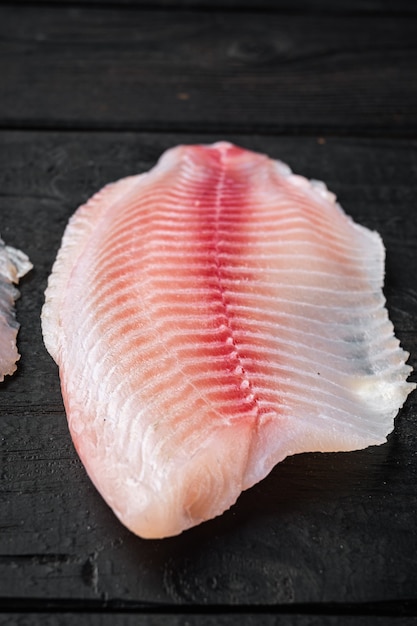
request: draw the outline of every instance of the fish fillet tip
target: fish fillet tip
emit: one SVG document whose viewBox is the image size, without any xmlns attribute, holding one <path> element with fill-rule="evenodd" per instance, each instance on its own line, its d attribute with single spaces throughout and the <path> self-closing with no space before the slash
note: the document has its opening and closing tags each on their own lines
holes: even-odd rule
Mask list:
<svg viewBox="0 0 417 626">
<path fill-rule="evenodd" d="M 0 237 L 0 325 L 1 329 L 0 338 L 0 381 L 4 380 L 5 376 L 12 376 L 17 370 L 17 363 L 21 357 L 17 349 L 16 341 L 20 325 L 16 319 L 15 304 L 20 295 L 19 291 L 15 286 L 23 276 L 29 272 L 33 266 L 26 254 L 19 250 L 11 246 L 5 245 L 4 241 Z"/>
<path fill-rule="evenodd" d="M 177 535 L 190 528 L 221 515 L 235 503 L 244 489 L 242 481 L 246 471 L 248 456 L 253 434 L 250 424 L 226 425 L 215 429 L 189 457 L 182 449 L 172 451 L 172 459 L 165 465 L 158 462 L 157 453 L 151 456 L 149 462 L 138 463 L 136 458 L 127 464 L 121 450 L 110 468 L 105 457 L 96 454 L 101 446 L 99 441 L 92 446 L 88 440 L 89 436 L 71 421 L 70 428 L 75 447 L 94 485 L 121 522 L 135 534 L 145 539 L 160 539 Z M 229 451 L 235 449 L 232 459 Z"/>
<path fill-rule="evenodd" d="M 20 360 L 21 356 L 18 352 L 16 356 L 14 364 L 10 366 L 8 370 L 0 373 L 0 382 L 2 382 L 5 380 L 6 376 L 12 376 L 17 370 L 17 362 Z"/>
<path fill-rule="evenodd" d="M 273 162 L 267 155 L 242 148 L 229 141 L 218 141 L 210 144 L 181 144 L 168 149 L 160 156 L 156 167 L 166 170 L 170 169 L 173 163 L 177 162 L 178 158 L 183 158 L 186 160 L 193 157 L 205 159 L 218 156 L 221 162 L 232 162 L 237 164 L 243 162 L 248 162 L 255 159 L 260 163 L 267 161 Z M 281 163 L 283 172 L 286 166 L 289 169 L 284 163 Z"/>
<path fill-rule="evenodd" d="M 18 283 L 19 279 L 26 275 L 32 268 L 33 270 L 33 265 L 30 260 L 28 256 L 23 252 L 11 246 L 6 246 L 6 250 L 8 255 L 11 262 L 15 268 L 15 275 L 12 282 Z"/>
<path fill-rule="evenodd" d="M 181 512 L 175 511 L 171 517 L 166 511 L 162 511 L 160 516 L 156 515 L 154 509 L 148 514 L 140 511 L 138 515 L 127 516 L 113 508 L 114 511 L 120 522 L 136 535 L 141 538 L 147 540 L 159 540 L 177 536 L 185 532 L 191 528 L 201 525 L 222 515 L 234 505 L 237 499 L 219 510 L 213 511 L 202 517 L 193 517 L 184 507 Z"/>
<path fill-rule="evenodd" d="M 226 501 L 221 491 L 217 493 L 222 495 L 222 502 L 214 507 L 207 496 L 208 494 L 203 494 L 204 506 L 199 508 L 195 501 L 190 503 L 188 496 L 175 496 L 176 490 L 171 487 L 153 491 L 151 485 L 132 481 L 131 484 L 129 500 L 127 506 L 125 498 L 120 502 L 117 494 L 110 494 L 98 486 L 97 489 L 121 522 L 125 526 L 136 535 L 144 539 L 161 539 L 176 536 L 189 529 L 221 515 L 235 504 L 242 491 L 242 488 L 237 489 L 234 496 Z M 145 494 L 148 494 L 149 500 L 144 504 Z M 95 479 L 90 475 L 93 481 L 97 485 Z"/>
<path fill-rule="evenodd" d="M 6 245 L 0 236 L 0 275 L 10 282 L 17 284 L 21 278 L 29 272 L 34 267 L 25 253 L 18 249 L 8 245 Z"/>
</svg>

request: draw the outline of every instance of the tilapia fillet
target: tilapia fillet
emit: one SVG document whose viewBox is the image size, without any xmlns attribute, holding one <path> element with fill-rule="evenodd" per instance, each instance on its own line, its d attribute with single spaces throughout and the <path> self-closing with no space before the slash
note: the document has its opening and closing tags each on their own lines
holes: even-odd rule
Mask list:
<svg viewBox="0 0 417 626">
<path fill-rule="evenodd" d="M 0 381 L 1 383 L 6 375 L 12 375 L 16 369 L 16 363 L 20 357 L 16 344 L 16 340 L 19 327 L 16 317 L 14 305 L 19 296 L 19 292 L 14 285 L 18 283 L 20 278 L 26 274 L 32 267 L 28 257 L 22 252 L 10 246 L 6 246 L 0 237 Z"/>
<path fill-rule="evenodd" d="M 108 185 L 75 213 L 67 228 L 48 285 L 42 319 L 45 345 L 59 366 L 64 400 L 73 441 L 92 481 L 122 522 L 136 534 L 150 538 L 169 536 L 222 513 L 234 503 L 241 492 L 266 476 L 283 457 L 305 451 L 346 451 L 382 443 L 393 427 L 393 419 L 414 386 L 406 381 L 411 369 L 389 322 L 382 290 L 384 271 L 384 247 L 378 234 L 352 222 L 323 184 L 294 175 L 285 164 L 223 142 L 207 146 L 181 146 L 167 151 L 152 171 Z"/>
</svg>

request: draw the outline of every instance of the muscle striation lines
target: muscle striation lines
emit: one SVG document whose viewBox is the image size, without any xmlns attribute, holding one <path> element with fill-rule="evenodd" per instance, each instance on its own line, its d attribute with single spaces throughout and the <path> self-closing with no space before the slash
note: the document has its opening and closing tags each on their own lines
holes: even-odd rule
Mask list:
<svg viewBox="0 0 417 626">
<path fill-rule="evenodd" d="M 189 201 L 193 191 L 198 195 L 201 184 L 187 190 L 186 181 L 196 175 L 189 171 L 179 179 L 180 191 L 175 187 L 159 194 L 157 199 L 149 193 L 142 196 L 140 204 L 127 204 L 123 215 L 119 216 L 107 247 L 102 250 L 95 263 L 97 275 L 105 275 L 106 281 L 99 280 L 89 307 L 98 320 L 95 333 L 104 344 L 112 344 L 120 336 L 116 358 L 121 359 L 132 347 L 141 352 L 141 361 L 152 358 L 158 340 L 151 341 L 146 328 L 135 318 L 136 294 L 129 291 L 129 285 L 134 284 L 139 272 L 142 285 L 148 284 L 154 311 L 154 332 L 164 334 L 166 349 L 174 347 L 185 372 L 196 362 L 196 350 L 187 346 L 188 335 L 166 330 L 181 315 L 189 319 L 191 328 L 199 325 L 207 307 L 206 301 L 217 294 L 218 307 L 211 302 L 210 311 L 218 316 L 223 335 L 219 342 L 214 335 L 210 342 L 198 342 L 199 357 L 210 361 L 212 369 L 220 374 L 225 365 L 225 358 L 235 362 L 229 372 L 239 379 L 239 383 L 226 383 L 226 387 L 237 385 L 244 398 L 252 402 L 256 397 L 246 369 L 257 361 L 257 371 L 274 371 L 270 364 L 279 349 L 284 358 L 289 359 L 291 350 L 305 350 L 306 343 L 289 341 L 284 345 L 276 337 L 287 328 L 277 322 L 276 315 L 271 321 L 270 348 L 249 345 L 246 350 L 252 357 L 246 359 L 238 348 L 239 341 L 232 327 L 232 317 L 241 320 L 245 329 L 245 315 L 253 317 L 262 312 L 262 290 L 267 288 L 270 280 L 279 285 L 280 297 L 265 296 L 265 307 L 269 303 L 277 310 L 285 310 L 285 284 L 290 285 L 292 303 L 298 299 L 305 305 L 306 297 L 302 290 L 311 290 L 314 296 L 318 290 L 339 298 L 338 283 L 342 275 L 344 282 L 343 297 L 347 297 L 350 283 L 352 299 L 356 299 L 359 290 L 356 277 L 316 269 L 306 275 L 305 264 L 317 258 L 312 254 L 304 256 L 304 262 L 300 268 L 276 267 L 277 247 L 275 231 L 281 238 L 295 232 L 303 233 L 308 243 L 308 220 L 299 216 L 293 208 L 280 207 L 280 219 L 276 222 L 277 206 L 270 208 L 258 204 L 257 209 L 263 218 L 262 241 L 264 245 L 263 267 L 254 268 L 250 256 L 257 258 L 257 254 L 247 255 L 245 264 L 241 265 L 242 242 L 256 243 L 260 235 L 235 232 L 230 228 L 241 213 L 243 183 L 239 188 L 239 193 L 227 191 L 225 167 L 218 174 L 209 194 L 205 193 L 204 200 Z M 239 276 L 244 276 L 251 265 L 250 280 L 256 283 L 257 290 L 253 296 L 257 304 L 256 308 L 238 307 L 239 298 L 248 303 L 248 294 L 239 285 Z M 309 359 L 298 358 L 293 366 L 279 369 L 273 375 L 289 376 L 300 368 L 313 365 Z M 132 261 L 130 255 L 135 240 L 141 242 L 139 269 Z M 184 259 L 188 254 L 193 264 L 193 273 L 201 278 L 190 283 L 190 274 L 184 271 Z M 190 375 L 195 378 L 196 386 L 210 385 L 210 378 L 194 371 L 191 367 Z M 175 367 L 158 386 L 170 385 L 179 373 Z M 329 228 L 322 219 L 316 219 L 321 235 Z M 183 197 L 189 199 L 184 208 L 178 212 L 178 202 Z M 117 291 L 112 286 L 112 275 L 120 277 Z M 222 395 L 219 391 L 207 394 L 211 402 Z M 170 204 L 174 196 L 177 208 L 174 220 Z M 97 365 L 104 367 L 108 356 L 105 351 Z M 201 210 L 212 216 L 212 224 L 200 215 Z M 347 355 L 338 357 L 343 363 L 353 358 L 347 350 Z M 178 257 L 178 237 L 183 242 L 182 255 Z M 137 359 L 129 358 L 129 366 L 133 372 Z M 90 323 L 86 321 L 85 337 L 93 339 L 89 334 Z M 157 388 L 144 386 L 148 393 L 157 394 Z M 146 274 L 147 265 L 152 265 L 154 277 Z M 269 281 L 264 283 L 265 265 L 269 275 Z M 313 354 L 324 356 L 326 351 L 313 350 Z M 306 323 L 311 323 L 315 316 L 305 316 Z M 194 315 L 190 314 L 190 300 L 196 300 L 192 308 Z M 177 272 L 176 280 L 173 284 L 170 275 Z M 356 259 L 349 247 L 349 258 Z M 294 288 L 300 296 L 294 298 Z M 158 303 L 161 293 L 165 299 Z M 367 312 L 370 306 L 362 303 Z M 339 241 L 347 241 L 344 234 Z M 133 259 L 139 252 L 134 249 Z M 291 259 L 297 255 L 286 254 Z M 224 206 L 225 197 L 229 202 Z"/>
</svg>

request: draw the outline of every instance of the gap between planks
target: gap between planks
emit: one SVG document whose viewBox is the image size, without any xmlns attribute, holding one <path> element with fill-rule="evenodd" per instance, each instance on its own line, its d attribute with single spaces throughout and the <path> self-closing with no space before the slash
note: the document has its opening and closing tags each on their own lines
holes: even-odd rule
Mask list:
<svg viewBox="0 0 417 626">
<path fill-rule="evenodd" d="M 241 615 L 249 614 L 270 615 L 280 615 L 284 614 L 299 615 L 397 617 L 417 617 L 417 599 L 388 600 L 372 602 L 345 603 L 333 602 L 314 602 L 283 604 L 276 605 L 264 604 L 255 605 L 205 604 L 160 604 L 148 602 L 103 599 L 95 600 L 64 598 L 26 598 L 22 597 L 8 598 L 0 598 L 0 614 L 9 612 L 24 613 L 40 612 L 45 613 L 95 613 L 173 615 L 197 615 L 201 614 L 210 615 L 218 614 Z"/>
<path fill-rule="evenodd" d="M 9 1 L 0 2 L 0 6 L 30 6 L 64 8 L 62 7 L 109 9 L 134 9 L 139 11 L 161 9 L 165 11 L 195 11 L 238 12 L 243 11 L 257 13 L 270 13 L 284 15 L 324 15 L 345 17 L 354 16 L 370 16 L 405 17 L 417 15 L 417 4 L 409 0 L 400 0 L 396 2 L 381 0 L 372 4 L 361 0 L 346 0 L 335 4 L 333 0 L 319 0 L 312 4 L 309 0 L 208 0 L 80 0 L 17 0 L 13 2 Z"/>
<path fill-rule="evenodd" d="M 56 124 L 47 122 L 35 124 L 23 121 L 15 122 L 5 122 L 0 119 L 0 133 L 15 132 L 61 133 L 66 134 L 76 133 L 95 134 L 122 134 L 141 133 L 160 135 L 168 134 L 213 136 L 218 135 L 226 135 L 270 137 L 282 137 L 295 138 L 299 137 L 312 138 L 366 139 L 413 140 L 417 139 L 417 128 L 391 129 L 387 126 L 346 128 L 342 127 L 316 127 L 306 126 L 294 127 L 282 126 L 271 127 L 255 124 L 249 125 L 213 124 L 207 123 L 203 125 L 190 123 L 186 126 L 176 123 L 161 124 L 152 122 L 138 125 L 126 123 L 122 124 L 109 122 L 101 124 L 90 121 Z"/>
</svg>

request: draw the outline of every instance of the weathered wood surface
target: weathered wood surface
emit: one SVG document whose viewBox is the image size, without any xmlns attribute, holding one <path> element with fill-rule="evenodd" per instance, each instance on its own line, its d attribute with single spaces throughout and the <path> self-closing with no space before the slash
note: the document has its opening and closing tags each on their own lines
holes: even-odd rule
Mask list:
<svg viewBox="0 0 417 626">
<path fill-rule="evenodd" d="M 140 615 L 130 615 L 123 613 L 115 612 L 110 614 L 102 613 L 79 614 L 63 613 L 58 616 L 54 613 L 5 613 L 0 616 L 0 626 L 76 626 L 82 624 L 82 626 L 224 626 L 346 626 L 413 626 L 415 622 L 414 618 L 397 616 L 393 618 L 387 617 L 352 616 L 338 615 L 295 615 L 291 613 L 274 614 L 270 613 L 254 613 L 250 615 L 243 612 L 233 615 L 200 613 L 181 615 L 172 614 L 158 615 L 150 613 L 144 613 Z"/>
<path fill-rule="evenodd" d="M 153 607 L 230 605 L 239 608 L 260 605 L 302 607 L 306 602 L 322 606 L 324 615 L 330 603 L 339 603 L 341 612 L 353 603 L 379 615 L 405 610 L 417 613 L 416 549 L 417 463 L 416 397 L 411 395 L 387 444 L 348 454 L 303 454 L 280 463 L 266 480 L 242 495 L 236 506 L 219 518 L 176 537 L 162 541 L 142 541 L 123 528 L 91 485 L 72 447 L 63 410 L 56 367 L 43 347 L 39 319 L 45 285 L 65 224 L 75 208 L 106 182 L 150 168 L 164 149 L 179 142 L 214 141 L 221 136 L 137 133 L 0 132 L 0 213 L 4 240 L 27 251 L 35 268 L 22 282 L 18 313 L 22 327 L 18 339 L 22 357 L 17 374 L 3 385 L 0 396 L 0 608 L 18 611 L 19 606 L 39 608 L 39 602 L 49 599 L 58 611 L 84 600 L 90 608 L 115 609 L 115 602 L 133 611 L 132 603 L 152 603 Z M 226 136 L 230 140 L 287 161 L 296 172 L 325 180 L 354 219 L 381 232 L 387 247 L 386 292 L 390 314 L 403 345 L 413 354 L 411 365 L 417 353 L 416 224 L 414 206 L 416 194 L 417 141 L 296 137 Z M 299 625 L 324 623 L 321 617 L 300 615 Z M 102 623 L 97 615 L 85 615 L 86 625 Z M 147 624 L 163 624 L 163 616 L 151 615 Z M 131 625 L 132 616 L 122 614 L 118 623 Z M 179 623 L 192 623 L 193 616 L 175 616 Z M 279 623 L 272 612 L 265 624 Z M 25 615 L 17 615 L 19 624 L 25 624 Z M 394 609 L 383 604 L 387 600 L 394 602 Z M 204 623 L 215 623 L 213 616 Z"/>
<path fill-rule="evenodd" d="M 301 11 L 305 13 L 331 12 L 336 13 L 357 12 L 362 14 L 369 13 L 387 13 L 391 14 L 406 13 L 417 13 L 417 7 L 414 0 L 398 0 L 394 2 L 390 0 L 345 0 L 298 0 L 77 0 L 77 4 L 106 4 L 116 6 L 135 6 L 152 8 L 159 7 L 166 9 L 191 8 L 199 8 L 208 9 L 219 8 L 223 10 L 239 10 L 248 8 L 252 10 L 285 11 L 294 13 Z M 39 4 L 39 0 L 15 0 L 15 4 Z M 47 0 L 51 3 L 65 5 L 71 4 L 71 0 Z"/>
<path fill-rule="evenodd" d="M 287 161 L 296 172 L 326 181 L 351 216 L 382 234 L 387 248 L 386 297 L 396 331 L 416 368 L 417 318 L 417 121 L 417 4 L 410 0 L 316 0 L 165 0 L 81 1 L 52 0 L 46 4 L 33 1 L 0 4 L 0 231 L 6 242 L 27 251 L 36 267 L 22 280 L 18 305 L 20 362 L 18 372 L 0 387 L 0 625 L 111 625 L 280 625 L 405 626 L 417 617 L 417 464 L 416 393 L 409 398 L 386 445 L 348 454 L 307 454 L 285 460 L 261 484 L 242 495 L 236 506 L 223 516 L 173 539 L 148 542 L 135 537 L 120 525 L 89 482 L 69 439 L 56 368 L 43 346 L 39 318 L 46 281 L 67 220 L 80 203 L 107 182 L 151 167 L 164 149 L 180 142 L 229 140 Z"/>
<path fill-rule="evenodd" d="M 415 17 L 399 13 L 394 20 L 390 13 L 310 14 L 267 11 L 182 10 L 177 11 L 124 6 L 122 10 L 113 6 L 31 5 L 0 5 L 0 70 L 2 78 L 2 96 L 0 100 L 0 126 L 7 128 L 62 128 L 156 130 L 291 133 L 324 133 L 382 135 L 415 134 L 417 130 L 417 58 Z"/>
<path fill-rule="evenodd" d="M 270 613 L 256 613 L 249 615 L 245 613 L 239 613 L 232 615 L 199 613 L 183 615 L 168 614 L 162 615 L 155 615 L 151 613 L 146 613 L 139 615 L 131 615 L 116 612 L 111 614 L 99 613 L 83 614 L 65 613 L 58 615 L 54 613 L 6 613 L 0 616 L 0 626 L 75 626 L 81 624 L 85 626 L 226 626 L 367 626 L 412 626 L 416 623 L 412 617 L 375 617 L 334 615 L 295 615 L 291 613 L 274 614 Z"/>
</svg>

